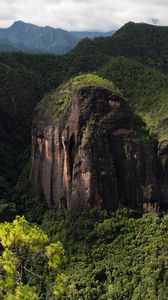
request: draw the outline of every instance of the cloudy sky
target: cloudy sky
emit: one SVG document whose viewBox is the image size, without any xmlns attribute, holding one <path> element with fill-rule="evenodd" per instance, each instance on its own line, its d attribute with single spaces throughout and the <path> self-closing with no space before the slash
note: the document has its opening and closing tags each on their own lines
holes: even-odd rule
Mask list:
<svg viewBox="0 0 168 300">
<path fill-rule="evenodd" d="M 42 26 L 48 25 L 56 28 L 60 28 L 68 30 L 95 30 L 108 31 L 114 28 L 118 28 L 128 21 L 155 23 L 162 25 L 168 25 L 167 17 L 168 9 L 168 0 L 0 0 L 0 27 L 9 27 L 14 21 L 19 20 L 36 24 Z"/>
</svg>

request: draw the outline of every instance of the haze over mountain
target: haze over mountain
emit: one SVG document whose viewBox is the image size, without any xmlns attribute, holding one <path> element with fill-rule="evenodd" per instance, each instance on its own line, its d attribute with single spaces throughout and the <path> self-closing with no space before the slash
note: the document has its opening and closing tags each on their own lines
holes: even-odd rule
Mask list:
<svg viewBox="0 0 168 300">
<path fill-rule="evenodd" d="M 94 32 L 88 31 L 71 31 L 70 33 L 74 35 L 75 37 L 80 39 L 87 38 L 94 39 L 92 38 L 103 36 L 101 37 L 111 36 L 113 35 L 115 31 L 113 30 L 108 32 L 104 32 L 92 31 Z"/>
<path fill-rule="evenodd" d="M 15 21 L 13 25 L 6 29 L 0 29 L 0 51 L 17 51 L 45 53 L 62 54 L 67 52 L 71 49 L 75 47 L 80 40 L 86 37 L 91 38 L 91 39 L 98 36 L 108 36 L 113 34 L 113 31 L 105 33 L 103 32 L 81 32 L 75 31 L 71 32 L 61 29 L 55 29 L 49 26 L 43 27 L 38 26 L 20 21 Z"/>
</svg>

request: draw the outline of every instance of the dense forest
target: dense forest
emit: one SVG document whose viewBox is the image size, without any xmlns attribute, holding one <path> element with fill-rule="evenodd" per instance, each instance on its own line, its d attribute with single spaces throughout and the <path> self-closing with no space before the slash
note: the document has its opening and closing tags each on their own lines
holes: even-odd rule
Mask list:
<svg viewBox="0 0 168 300">
<path fill-rule="evenodd" d="M 156 213 L 146 213 L 141 210 L 137 210 L 121 207 L 115 212 L 93 209 L 89 211 L 73 213 L 66 210 L 59 211 L 55 207 L 45 204 L 41 190 L 32 198 L 30 177 L 31 165 L 31 131 L 32 123 L 38 107 L 50 97 L 60 85 L 67 87 L 65 82 L 74 76 L 89 73 L 93 76 L 100 76 L 107 80 L 112 82 L 113 89 L 126 100 L 135 114 L 137 125 L 143 140 L 147 135 L 157 153 L 160 143 L 168 139 L 168 132 L 167 128 L 168 120 L 168 50 L 167 46 L 168 28 L 130 22 L 119 30 L 111 37 L 100 37 L 93 40 L 83 39 L 75 48 L 65 55 L 51 55 L 4 52 L 0 53 L 0 222 L 1 255 L 0 260 L 0 291 L 1 299 L 71 299 L 75 300 L 82 299 L 132 299 L 161 300 L 168 299 L 168 216 L 166 212 L 166 206 Z M 57 109 L 63 111 L 62 102 L 55 98 Z"/>
</svg>

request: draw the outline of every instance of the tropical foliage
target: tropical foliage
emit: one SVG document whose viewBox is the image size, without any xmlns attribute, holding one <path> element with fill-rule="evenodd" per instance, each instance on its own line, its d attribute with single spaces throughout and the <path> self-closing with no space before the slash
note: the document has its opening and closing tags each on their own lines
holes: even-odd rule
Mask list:
<svg viewBox="0 0 168 300">
<path fill-rule="evenodd" d="M 48 236 L 38 227 L 27 222 L 25 218 L 17 216 L 15 220 L 11 223 L 5 222 L 0 224 L 1 255 L 0 260 L 0 299 L 21 299 L 30 299 L 34 300 L 39 299 L 56 299 L 60 294 L 64 292 L 64 287 L 65 275 L 62 274 L 58 274 L 59 269 L 64 259 L 64 250 L 60 242 L 54 243 L 50 243 Z"/>
<path fill-rule="evenodd" d="M 168 215 L 160 216 L 156 214 L 141 214 L 135 211 L 119 210 L 115 213 L 109 213 L 105 211 L 99 212 L 93 211 L 79 214 L 61 213 L 50 211 L 46 214 L 43 225 L 49 235 L 55 240 L 60 239 L 64 245 L 67 257 L 67 261 L 65 267 L 65 272 L 69 278 L 66 294 L 62 299 L 71 299 L 75 300 L 82 299 L 93 300 L 91 299 L 114 300 L 121 300 L 125 299 L 140 300 L 142 299 L 147 300 L 168 299 Z"/>
</svg>

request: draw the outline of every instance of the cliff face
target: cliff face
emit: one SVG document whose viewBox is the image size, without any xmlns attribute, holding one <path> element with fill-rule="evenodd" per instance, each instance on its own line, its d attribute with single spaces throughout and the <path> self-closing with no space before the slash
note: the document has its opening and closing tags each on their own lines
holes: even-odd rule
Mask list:
<svg viewBox="0 0 168 300">
<path fill-rule="evenodd" d="M 161 189 L 163 197 L 163 207 L 164 209 L 168 209 L 168 200 L 167 202 L 168 196 L 168 140 L 164 140 L 159 144 L 158 151 L 158 156 L 161 168 L 161 173 L 159 177 L 160 177 L 161 185 Z"/>
<path fill-rule="evenodd" d="M 35 194 L 39 188 L 42 190 L 45 200 L 50 204 L 54 204 L 59 208 L 66 208 L 73 211 L 80 211 L 92 208 L 114 210 L 120 206 L 126 206 L 134 208 L 143 208 L 149 211 L 154 210 L 158 210 L 161 202 L 161 194 L 157 178 L 159 168 L 157 159 L 153 146 L 148 140 L 142 141 L 135 130 L 134 120 L 134 116 L 128 105 L 122 97 L 103 87 L 93 86 L 85 86 L 73 90 L 67 107 L 56 120 L 48 114 L 44 116 L 42 112 L 38 113 L 32 129 L 32 170 L 31 174 L 32 182 L 32 190 Z"/>
</svg>

